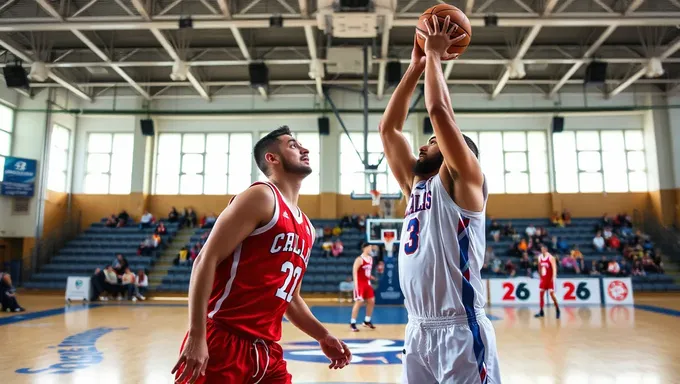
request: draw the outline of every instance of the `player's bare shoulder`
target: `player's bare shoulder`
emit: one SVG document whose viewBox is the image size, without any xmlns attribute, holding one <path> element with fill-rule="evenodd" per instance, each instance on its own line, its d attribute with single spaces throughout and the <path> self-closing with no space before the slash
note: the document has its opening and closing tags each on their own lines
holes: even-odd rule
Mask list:
<svg viewBox="0 0 680 384">
<path fill-rule="evenodd" d="M 234 210 L 237 218 L 246 219 L 240 216 L 246 214 L 252 218 L 257 218 L 263 224 L 269 222 L 274 214 L 276 206 L 276 197 L 271 187 L 265 184 L 257 184 L 250 187 L 234 197 L 225 211 Z"/>
</svg>

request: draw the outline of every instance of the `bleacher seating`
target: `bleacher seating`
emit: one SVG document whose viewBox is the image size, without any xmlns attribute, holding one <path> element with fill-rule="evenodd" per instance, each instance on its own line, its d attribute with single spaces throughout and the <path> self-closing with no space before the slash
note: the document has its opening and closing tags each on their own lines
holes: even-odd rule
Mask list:
<svg viewBox="0 0 680 384">
<path fill-rule="evenodd" d="M 87 230 L 75 239 L 71 241 L 52 258 L 49 263 L 41 267 L 38 273 L 33 274 L 30 281 L 24 283 L 24 288 L 43 289 L 65 289 L 67 277 L 75 275 L 86 276 L 91 276 L 96 268 L 104 268 L 107 264 L 111 264 L 117 254 L 123 254 L 130 266 L 131 270 L 135 272 L 139 269 L 150 270 L 162 247 L 153 252 L 151 256 L 138 256 L 137 251 L 139 244 L 154 233 L 155 227 L 141 229 L 131 218 L 125 227 L 117 228 L 109 228 L 104 226 L 105 218 L 101 222 L 92 224 Z M 168 232 L 161 236 L 164 244 L 170 243 L 178 229 L 177 223 L 171 223 L 162 220 Z"/>
</svg>

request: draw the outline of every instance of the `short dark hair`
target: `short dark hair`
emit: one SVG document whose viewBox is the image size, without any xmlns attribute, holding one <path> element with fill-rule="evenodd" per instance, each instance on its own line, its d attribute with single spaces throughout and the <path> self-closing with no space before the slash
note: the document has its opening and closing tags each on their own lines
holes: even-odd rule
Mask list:
<svg viewBox="0 0 680 384">
<path fill-rule="evenodd" d="M 275 147 L 274 145 L 278 142 L 278 137 L 285 135 L 292 135 L 290 128 L 288 126 L 284 125 L 269 133 L 257 142 L 254 147 L 254 158 L 259 169 L 267 176 L 271 174 L 265 158 L 266 152 L 272 152 Z"/>
<path fill-rule="evenodd" d="M 478 159 L 479 157 L 479 151 L 477 146 L 476 145 L 467 135 L 463 134 L 465 141 L 468 146 L 473 152 Z"/>
<path fill-rule="evenodd" d="M 371 246 L 373 245 L 367 242 L 363 242 L 361 246 L 362 252 L 363 250 L 363 249 L 369 246 Z"/>
</svg>

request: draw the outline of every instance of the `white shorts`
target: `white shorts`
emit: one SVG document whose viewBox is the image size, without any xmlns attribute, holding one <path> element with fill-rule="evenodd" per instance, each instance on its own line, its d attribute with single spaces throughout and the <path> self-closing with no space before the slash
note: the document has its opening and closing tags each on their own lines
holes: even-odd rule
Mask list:
<svg viewBox="0 0 680 384">
<path fill-rule="evenodd" d="M 405 332 L 402 383 L 407 384 L 497 384 L 501 383 L 496 346 L 495 330 L 483 311 L 477 313 L 476 318 L 468 319 L 467 317 L 431 318 L 426 319 L 410 317 Z"/>
</svg>

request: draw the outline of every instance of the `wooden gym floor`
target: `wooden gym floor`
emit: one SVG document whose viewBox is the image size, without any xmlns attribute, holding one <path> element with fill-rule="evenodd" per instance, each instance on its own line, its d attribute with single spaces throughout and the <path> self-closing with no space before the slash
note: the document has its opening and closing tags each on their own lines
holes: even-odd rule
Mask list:
<svg viewBox="0 0 680 384">
<path fill-rule="evenodd" d="M 20 303 L 29 310 L 21 314 L 1 313 L 0 321 L 0 383 L 163 384 L 172 382 L 171 369 L 175 363 L 187 322 L 187 301 L 104 302 L 84 306 L 78 303 L 65 308 L 62 296 L 20 295 Z M 487 310 L 496 330 L 503 382 L 527 384 L 576 383 L 642 383 L 657 384 L 680 383 L 680 295 L 637 296 L 635 306 L 602 308 L 598 306 L 563 308 L 561 320 L 557 321 L 550 307 L 544 320 L 532 318 L 537 308 L 494 307 Z M 351 307 L 329 300 L 315 299 L 310 305 L 317 316 L 337 335 L 349 344 L 355 356 L 353 364 L 342 370 L 328 371 L 326 358 L 319 354 L 316 344 L 289 323 L 284 324 L 283 348 L 295 383 L 395 383 L 399 381 L 401 370 L 400 354 L 406 313 L 402 307 L 378 307 L 373 317 L 377 329 L 351 333 L 348 326 Z"/>
</svg>

